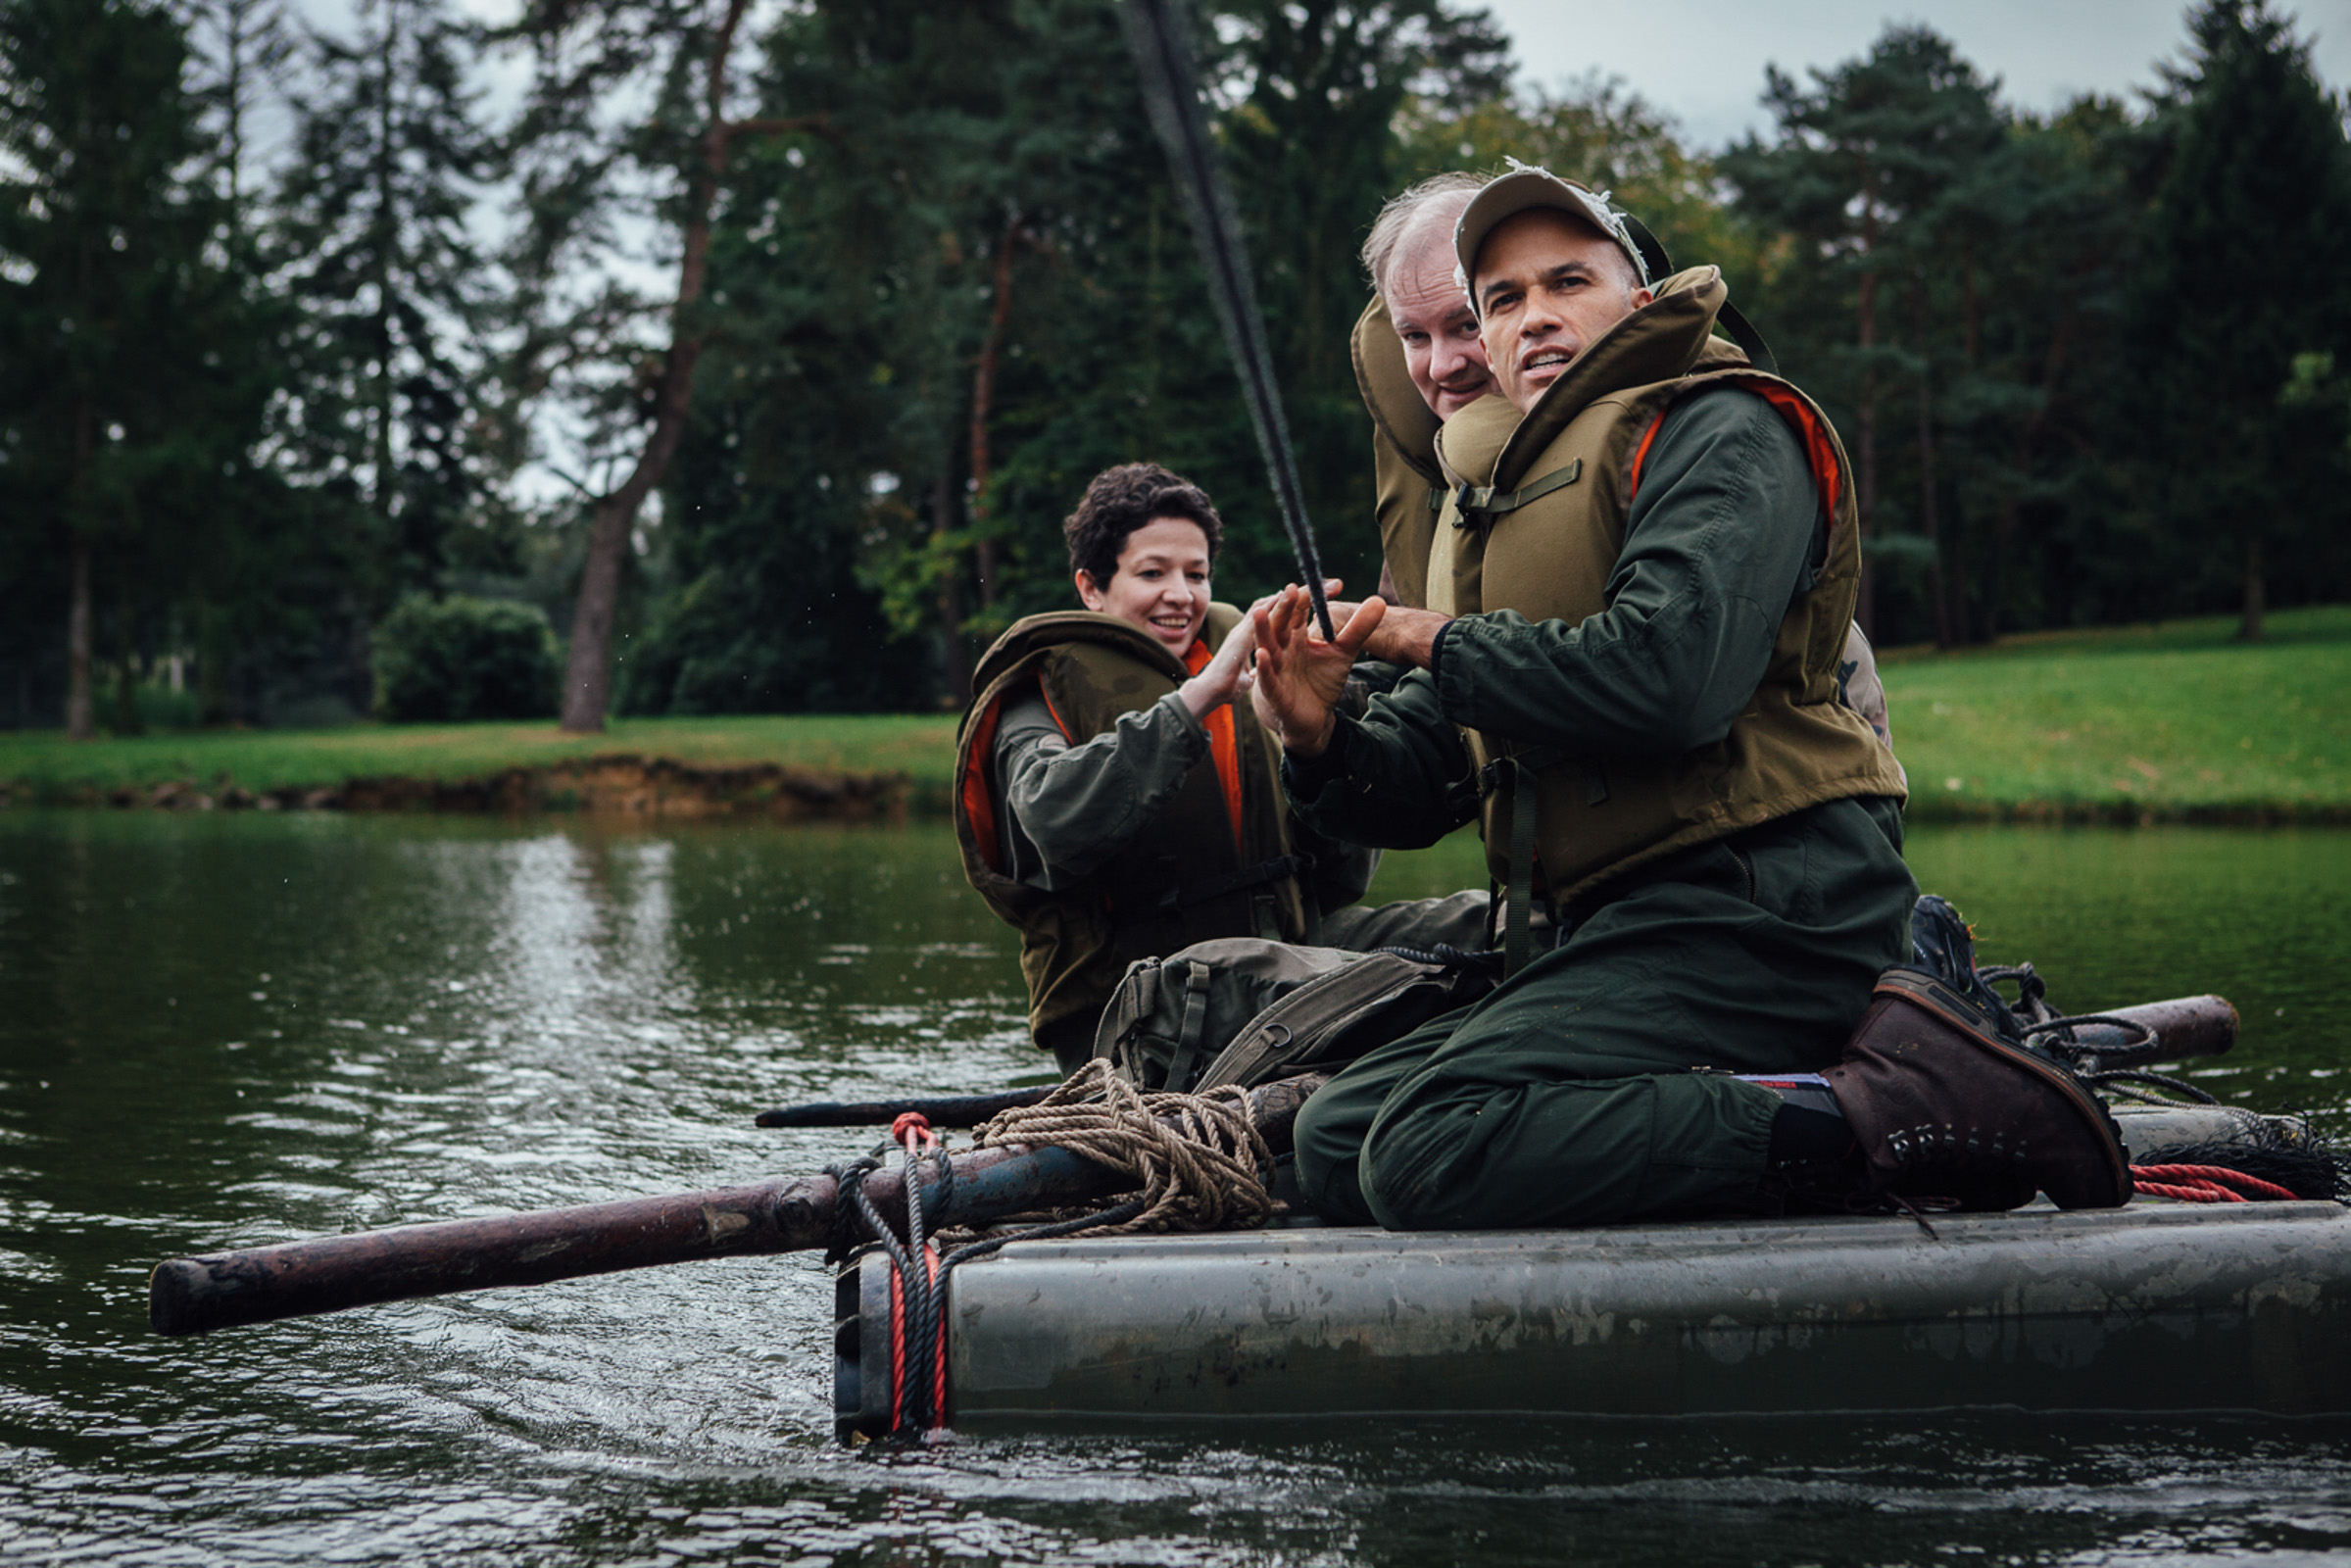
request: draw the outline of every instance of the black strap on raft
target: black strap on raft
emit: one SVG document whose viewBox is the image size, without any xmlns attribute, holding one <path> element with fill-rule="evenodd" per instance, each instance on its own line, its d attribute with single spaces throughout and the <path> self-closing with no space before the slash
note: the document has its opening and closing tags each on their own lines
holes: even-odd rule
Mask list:
<svg viewBox="0 0 2351 1568">
<path fill-rule="evenodd" d="M 821 1102 L 762 1110 L 755 1118 L 755 1125 L 763 1128 L 785 1128 L 888 1125 L 908 1112 L 921 1115 L 934 1127 L 975 1127 L 1004 1110 L 1034 1105 L 1052 1093 L 1052 1086 L 969 1096 L 924 1097 L 887 1101 L 843 1102 Z"/>
<path fill-rule="evenodd" d="M 1776 357 L 1759 331 L 1736 305 L 1726 301 L 1717 316 L 1718 323 L 1746 356 L 1753 367 L 1769 374 L 1778 374 Z M 1620 220 L 1639 251 L 1652 280 L 1659 280 L 1671 275 L 1673 269 L 1670 257 L 1663 245 L 1641 221 L 1628 214 L 1619 214 Z"/>
<path fill-rule="evenodd" d="M 1504 794 L 1509 799 L 1510 838 L 1505 888 L 1503 977 L 1515 975 L 1532 958 L 1532 910 L 1537 820 L 1537 772 L 1564 759 L 1556 748 L 1539 748 L 1492 760 L 1480 772 L 1482 795 Z"/>
<path fill-rule="evenodd" d="M 1454 526 L 1461 528 L 1484 525 L 1486 519 L 1514 511 L 1580 479 L 1582 464 L 1579 458 L 1570 461 L 1566 466 L 1535 480 L 1514 491 L 1498 492 L 1491 486 L 1481 487 L 1463 483 L 1453 493 L 1458 512 Z"/>
</svg>

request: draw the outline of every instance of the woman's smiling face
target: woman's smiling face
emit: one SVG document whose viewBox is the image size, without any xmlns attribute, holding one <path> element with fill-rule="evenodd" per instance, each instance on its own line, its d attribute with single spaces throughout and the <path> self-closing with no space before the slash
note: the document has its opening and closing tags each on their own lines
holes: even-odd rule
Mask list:
<svg viewBox="0 0 2351 1568">
<path fill-rule="evenodd" d="M 1199 637 L 1210 603 L 1211 561 L 1206 535 L 1199 524 L 1187 518 L 1157 517 L 1133 530 L 1122 547 L 1109 582 L 1101 585 L 1083 568 L 1074 575 L 1079 596 L 1087 609 L 1115 616 L 1148 630 L 1181 659 Z"/>
</svg>

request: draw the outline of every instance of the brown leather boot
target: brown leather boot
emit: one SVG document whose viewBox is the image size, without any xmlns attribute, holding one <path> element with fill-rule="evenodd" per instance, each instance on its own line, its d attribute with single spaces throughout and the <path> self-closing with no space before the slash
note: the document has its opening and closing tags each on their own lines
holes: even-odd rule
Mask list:
<svg viewBox="0 0 2351 1568">
<path fill-rule="evenodd" d="M 1941 1200 L 1968 1211 L 2017 1208 L 2042 1191 L 2061 1208 L 2111 1207 L 2127 1203 L 2133 1190 L 2126 1152 L 2104 1104 L 2056 1059 L 2003 1037 L 1984 1011 L 1925 971 L 1897 967 L 1881 976 L 1870 1006 L 1837 1066 L 1825 1074 L 1865 1160 L 1863 1191 L 1920 1203 Z"/>
</svg>

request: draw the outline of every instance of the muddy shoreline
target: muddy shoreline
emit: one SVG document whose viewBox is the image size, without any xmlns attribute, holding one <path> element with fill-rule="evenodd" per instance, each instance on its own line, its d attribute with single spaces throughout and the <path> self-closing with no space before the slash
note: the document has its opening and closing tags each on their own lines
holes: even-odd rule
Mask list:
<svg viewBox="0 0 2351 1568">
<path fill-rule="evenodd" d="M 255 792 L 223 776 L 209 784 L 187 779 L 103 789 L 94 786 L 40 796 L 0 786 L 0 803 L 177 810 L 264 810 L 427 811 L 514 814 L 549 811 L 665 818 L 755 816 L 775 820 L 871 821 L 904 819 L 910 792 L 910 776 L 903 771 L 862 771 L 766 763 L 701 765 L 629 754 L 611 754 L 455 779 L 394 775 L 352 778 L 334 785 L 291 785 Z"/>
</svg>

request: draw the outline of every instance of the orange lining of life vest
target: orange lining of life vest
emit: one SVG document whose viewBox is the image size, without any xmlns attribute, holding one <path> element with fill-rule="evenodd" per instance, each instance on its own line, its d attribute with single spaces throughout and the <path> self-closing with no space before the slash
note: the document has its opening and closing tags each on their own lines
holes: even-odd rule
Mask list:
<svg viewBox="0 0 2351 1568">
<path fill-rule="evenodd" d="M 1009 869 L 1003 858 L 989 773 L 994 738 L 1000 723 L 1004 700 L 1002 694 L 973 720 L 973 736 L 967 754 L 971 760 L 960 782 L 961 805 L 981 862 L 1002 872 Z M 1243 847 L 1243 802 L 1236 726 L 1230 703 L 1212 711 L 1204 722 L 1237 848 Z M 1189 671 L 1198 674 L 1213 658 L 1203 641 L 1196 641 L 1185 660 Z M 1040 685 L 1039 694 L 1066 739 L 1076 740 Z"/>
<path fill-rule="evenodd" d="M 1212 755 L 1227 808 L 1237 850 L 1244 848 L 1243 825 L 1243 800 L 1236 727 L 1232 704 L 1226 703 L 1210 712 L 1203 721 L 1211 742 Z M 1211 662 L 1213 655 L 1203 640 L 1196 640 L 1184 659 L 1188 671 L 1197 675 Z"/>
<path fill-rule="evenodd" d="M 981 863 L 999 871 L 1006 869 L 1000 858 L 998 827 L 989 780 L 989 762 L 992 758 L 994 738 L 1000 723 L 1003 702 L 1000 695 L 975 718 L 972 743 L 966 752 L 969 760 L 960 785 L 961 803 Z"/>
<path fill-rule="evenodd" d="M 1833 530 L 1842 484 L 1832 436 L 1805 399 L 1788 387 L 1773 381 L 1726 375 L 1709 379 L 1708 386 L 1737 386 L 1764 398 L 1781 416 L 1799 439 L 1816 483 L 1825 518 Z M 1669 410 L 1660 412 L 1639 442 L 1629 472 L 1627 506 L 1637 493 L 1644 461 Z"/>
</svg>

